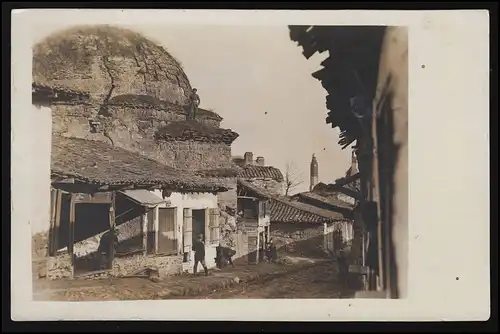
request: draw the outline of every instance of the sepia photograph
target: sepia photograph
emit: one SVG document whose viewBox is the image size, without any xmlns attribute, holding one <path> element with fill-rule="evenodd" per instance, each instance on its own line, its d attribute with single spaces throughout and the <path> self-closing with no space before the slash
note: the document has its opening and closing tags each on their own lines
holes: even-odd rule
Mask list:
<svg viewBox="0 0 500 334">
<path fill-rule="evenodd" d="M 253 299 L 274 300 L 408 299 L 412 292 L 409 269 L 419 264 L 410 257 L 409 243 L 425 236 L 409 233 L 418 220 L 409 217 L 409 127 L 413 126 L 409 116 L 410 29 L 405 24 L 292 24 L 218 24 L 161 22 L 157 20 L 120 21 L 110 18 L 109 22 L 41 20 L 31 26 L 31 109 L 23 111 L 38 139 L 29 141 L 30 159 L 24 166 L 30 177 L 30 212 L 32 301 L 40 302 L 79 302 Z M 424 71 L 430 63 L 420 62 L 412 66 Z M 459 274 L 450 272 L 449 282 L 459 282 Z"/>
<path fill-rule="evenodd" d="M 177 34 L 179 27 L 149 26 L 78 25 L 59 29 L 40 38 L 33 46 L 32 117 L 37 117 L 51 139 L 51 145 L 37 148 L 47 170 L 40 169 L 39 208 L 47 217 L 33 228 L 33 260 L 34 298 L 53 300 L 103 300 L 191 298 L 352 298 L 357 295 L 399 299 L 406 294 L 407 242 L 408 43 L 406 27 L 362 26 L 217 27 L 189 26 L 187 32 Z M 316 144 L 313 132 L 330 140 Z M 289 113 L 302 112 L 300 123 Z M 46 176 L 50 164 L 50 181 Z"/>
</svg>

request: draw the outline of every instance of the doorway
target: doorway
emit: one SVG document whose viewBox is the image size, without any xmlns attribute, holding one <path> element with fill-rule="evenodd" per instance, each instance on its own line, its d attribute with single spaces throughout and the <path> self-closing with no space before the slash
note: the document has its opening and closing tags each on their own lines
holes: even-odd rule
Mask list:
<svg viewBox="0 0 500 334">
<path fill-rule="evenodd" d="M 206 240 L 205 231 L 205 221 L 206 217 L 205 213 L 205 209 L 200 209 L 198 210 L 192 210 L 192 245 L 195 242 L 197 237 L 201 234 L 203 235 Z"/>
<path fill-rule="evenodd" d="M 112 240 L 110 232 L 109 212 L 110 204 L 106 203 L 75 203 L 75 223 L 73 233 L 73 239 L 68 242 L 74 242 L 74 275 L 77 276 L 92 272 L 111 268 L 113 261 L 114 254 L 110 250 Z"/>
</svg>

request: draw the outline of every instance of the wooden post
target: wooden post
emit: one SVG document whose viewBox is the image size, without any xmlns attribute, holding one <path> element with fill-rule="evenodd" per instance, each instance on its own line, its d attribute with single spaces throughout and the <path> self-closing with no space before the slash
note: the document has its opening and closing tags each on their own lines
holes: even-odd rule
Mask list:
<svg viewBox="0 0 500 334">
<path fill-rule="evenodd" d="M 75 263 L 74 258 L 74 237 L 75 215 L 75 202 L 76 196 L 73 192 L 71 195 L 70 206 L 70 210 L 69 227 L 68 232 L 69 230 L 68 241 L 68 252 L 71 258 L 71 263 L 73 264 L 73 268 Z"/>
<path fill-rule="evenodd" d="M 145 212 L 145 213 L 141 215 L 142 230 L 143 240 L 143 254 L 145 255 L 147 254 L 148 244 L 148 223 L 147 212 Z"/>
<path fill-rule="evenodd" d="M 49 238 L 48 253 L 49 256 L 53 256 L 55 252 L 54 241 L 56 238 L 56 236 L 54 232 L 55 230 L 56 205 L 57 199 L 57 192 L 56 190 L 52 188 L 50 194 L 51 198 L 50 219 Z"/>
<path fill-rule="evenodd" d="M 374 184 L 373 191 L 373 198 L 377 205 L 377 234 L 378 248 L 379 284 L 377 284 L 377 290 L 382 291 L 385 287 L 384 263 L 383 242 L 383 232 L 384 234 L 383 224 L 381 218 L 381 201 L 379 173 L 378 148 L 377 127 L 377 111 L 374 105 L 372 113 L 372 133 L 373 147 L 372 155 L 373 153 L 372 166 L 372 179 Z"/>
<path fill-rule="evenodd" d="M 61 215 L 62 197 L 62 193 L 61 191 L 57 189 L 56 192 L 56 200 L 54 216 L 55 215 L 54 223 L 53 236 L 53 244 L 54 256 L 57 251 L 58 251 L 59 247 L 59 231 Z"/>
<path fill-rule="evenodd" d="M 114 242 L 115 234 L 115 194 L 114 190 L 111 194 L 111 201 L 109 211 L 109 218 L 110 230 L 111 234 L 113 237 L 111 241 L 109 246 L 110 248 L 108 258 L 108 269 L 112 269 L 113 262 L 114 258 L 115 246 Z"/>
<path fill-rule="evenodd" d="M 153 215 L 154 219 L 154 234 L 155 238 L 154 243 L 154 253 L 157 253 L 158 251 L 158 247 L 159 241 L 158 243 L 159 237 L 159 208 L 157 207 L 155 207 Z"/>
</svg>

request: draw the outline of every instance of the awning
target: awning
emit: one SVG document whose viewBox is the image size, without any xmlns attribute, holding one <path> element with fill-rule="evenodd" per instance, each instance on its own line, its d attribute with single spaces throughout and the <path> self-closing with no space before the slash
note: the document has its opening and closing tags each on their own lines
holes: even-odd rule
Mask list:
<svg viewBox="0 0 500 334">
<path fill-rule="evenodd" d="M 163 203 L 167 203 L 167 201 L 147 190 L 141 189 L 134 190 L 126 190 L 119 192 L 126 196 L 133 201 L 143 206 L 149 207 L 151 208 Z"/>
</svg>

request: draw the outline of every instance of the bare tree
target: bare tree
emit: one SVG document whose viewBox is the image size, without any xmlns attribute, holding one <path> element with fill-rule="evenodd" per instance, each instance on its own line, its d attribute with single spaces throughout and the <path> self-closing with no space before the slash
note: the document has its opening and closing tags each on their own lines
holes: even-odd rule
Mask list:
<svg viewBox="0 0 500 334">
<path fill-rule="evenodd" d="M 288 196 L 296 187 L 300 186 L 303 182 L 301 179 L 303 175 L 303 173 L 299 172 L 297 168 L 293 165 L 293 163 L 289 161 L 286 165 L 285 173 L 284 178 L 284 184 L 285 196 Z"/>
</svg>

